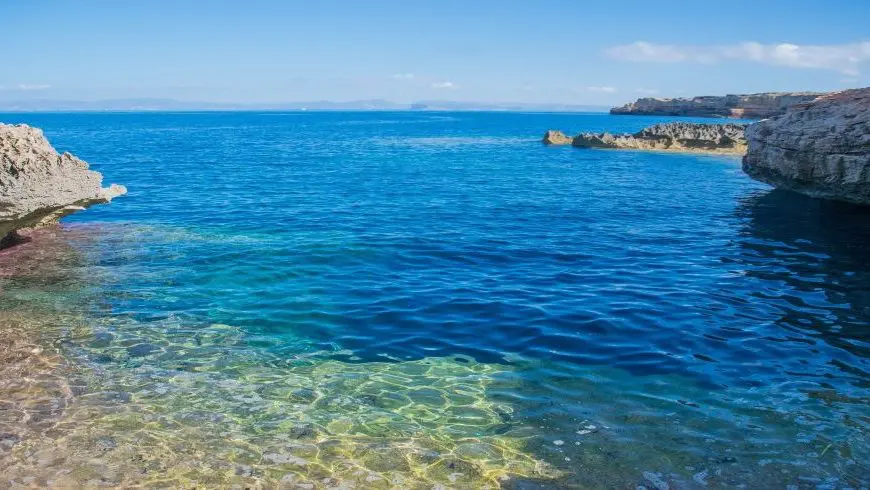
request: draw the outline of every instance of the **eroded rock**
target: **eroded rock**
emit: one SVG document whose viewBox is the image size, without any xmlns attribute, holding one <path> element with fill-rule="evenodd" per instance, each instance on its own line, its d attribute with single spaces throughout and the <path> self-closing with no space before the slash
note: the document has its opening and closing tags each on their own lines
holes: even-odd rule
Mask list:
<svg viewBox="0 0 870 490">
<path fill-rule="evenodd" d="M 543 143 L 547 145 L 570 145 L 574 139 L 565 135 L 562 131 L 554 130 L 548 130 L 542 140 Z"/>
<path fill-rule="evenodd" d="M 112 185 L 107 188 L 102 188 L 102 174 L 88 169 L 87 163 L 68 153 L 59 154 L 50 144 L 39 129 L 24 125 L 14 125 L 0 124 L 0 247 L 14 244 L 20 239 L 17 230 L 37 227 L 53 223 L 64 216 L 98 203 L 106 203 L 127 191 L 122 185 Z"/>
<path fill-rule="evenodd" d="M 810 103 L 793 106 L 782 116 L 750 125 L 746 132 L 748 151 L 743 160 L 743 169 L 752 178 L 782 188 L 802 193 L 809 196 L 870 205 L 870 88 L 843 91 L 821 97 Z"/>
<path fill-rule="evenodd" d="M 583 133 L 574 138 L 572 145 L 581 148 L 597 148 L 700 152 L 734 154 L 743 154 L 746 149 L 743 133 L 746 125 L 740 124 L 713 124 L 667 123 L 651 126 L 633 134 L 614 135 L 609 133 Z"/>
</svg>

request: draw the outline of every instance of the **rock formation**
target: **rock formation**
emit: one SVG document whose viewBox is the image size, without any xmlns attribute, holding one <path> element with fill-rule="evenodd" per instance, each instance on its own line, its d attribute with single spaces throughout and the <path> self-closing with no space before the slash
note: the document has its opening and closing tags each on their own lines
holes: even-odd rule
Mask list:
<svg viewBox="0 0 870 490">
<path fill-rule="evenodd" d="M 585 148 L 597 148 L 702 152 L 732 154 L 743 154 L 746 149 L 743 133 L 746 126 L 741 124 L 713 124 L 667 123 L 651 126 L 633 134 L 614 135 L 609 133 L 582 133 L 571 140 L 559 131 L 549 130 L 543 139 L 545 144 L 567 144 L 569 140 L 574 147 Z"/>
<path fill-rule="evenodd" d="M 12 125 L 0 124 L 0 248 L 15 242 L 18 237 L 17 230 L 37 227 L 55 222 L 62 217 L 97 203 L 105 203 L 127 191 L 123 186 L 113 185 L 107 188 L 101 188 L 102 175 L 88 169 L 87 163 L 68 153 L 58 154 L 45 137 L 41 130 L 24 125 Z"/>
<path fill-rule="evenodd" d="M 792 105 L 809 102 L 823 94 L 810 92 L 798 92 L 796 93 L 764 93 L 741 95 L 711 96 L 703 96 L 691 98 L 641 98 L 634 102 L 610 110 L 610 114 L 621 115 L 654 115 L 704 117 L 719 117 L 757 119 L 767 118 L 783 114 Z"/>
<path fill-rule="evenodd" d="M 548 130 L 543 138 L 542 142 L 547 145 L 567 145 L 572 144 L 573 138 L 566 136 L 562 131 L 554 130 Z"/>
<path fill-rule="evenodd" d="M 810 196 L 870 205 L 870 87 L 835 93 L 821 97 L 812 102 L 791 106 L 783 116 L 762 121 L 749 127 L 746 132 L 748 151 L 743 160 L 743 169 L 751 177 L 778 187 L 799 192 Z"/>
</svg>

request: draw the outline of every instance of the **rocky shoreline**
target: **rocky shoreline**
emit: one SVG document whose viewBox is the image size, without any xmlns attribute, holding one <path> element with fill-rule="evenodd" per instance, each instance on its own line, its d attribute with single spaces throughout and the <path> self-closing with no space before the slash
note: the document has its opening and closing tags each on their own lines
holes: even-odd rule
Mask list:
<svg viewBox="0 0 870 490">
<path fill-rule="evenodd" d="M 571 145 L 578 148 L 591 148 L 691 152 L 743 155 L 747 149 L 744 134 L 745 124 L 706 124 L 684 123 L 666 123 L 652 126 L 633 134 L 589 133 L 582 133 L 571 139 L 560 131 L 550 130 L 544 136 L 543 143 L 549 145 Z"/>
<path fill-rule="evenodd" d="M 102 174 L 88 169 L 87 163 L 69 153 L 58 154 L 40 130 L 26 125 L 16 125 L 0 124 L 0 248 L 11 246 L 23 239 L 20 233 L 24 230 L 36 228 L 57 222 L 60 218 L 98 203 L 108 203 L 114 198 L 126 193 L 126 187 L 114 184 L 107 188 L 102 188 Z"/>
<path fill-rule="evenodd" d="M 545 145 L 569 145 L 579 148 L 594 148 L 663 151 L 698 152 L 719 154 L 744 155 L 741 168 L 752 178 L 780 188 L 819 198 L 843 201 L 856 204 L 870 205 L 870 87 L 843 91 L 820 96 L 808 93 L 788 94 L 758 94 L 752 95 L 773 102 L 763 107 L 777 115 L 752 124 L 712 124 L 675 122 L 655 125 L 633 134 L 585 133 L 570 137 L 557 130 L 548 130 L 542 140 Z M 685 106 L 681 105 L 687 99 L 680 99 L 681 103 L 670 107 L 681 116 L 691 111 L 693 102 Z M 611 113 L 649 114 L 635 108 L 617 109 Z M 758 115 L 766 112 L 756 107 L 751 114 Z M 660 104 L 666 99 L 654 99 Z"/>
<path fill-rule="evenodd" d="M 611 115 L 645 115 L 758 119 L 768 118 L 784 114 L 787 109 L 793 105 L 810 102 L 823 94 L 815 92 L 807 92 L 779 93 L 766 93 L 714 96 L 702 96 L 690 98 L 664 98 L 646 97 L 610 110 Z"/>
</svg>

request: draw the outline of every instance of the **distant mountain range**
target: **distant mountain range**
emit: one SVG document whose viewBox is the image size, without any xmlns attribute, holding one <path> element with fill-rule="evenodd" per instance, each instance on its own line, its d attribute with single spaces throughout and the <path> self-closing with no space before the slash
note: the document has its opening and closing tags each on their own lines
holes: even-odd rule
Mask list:
<svg viewBox="0 0 870 490">
<path fill-rule="evenodd" d="M 530 112 L 607 112 L 609 107 L 605 106 L 546 103 L 493 103 L 437 100 L 421 101 L 405 104 L 379 99 L 347 101 L 342 102 L 330 101 L 285 102 L 273 103 L 229 103 L 188 101 L 154 98 L 134 98 L 132 99 L 112 99 L 93 101 L 34 99 L 15 101 L 0 101 L 0 112 L 64 112 L 87 111 L 304 111 L 308 110 L 315 111 L 507 111 Z"/>
</svg>

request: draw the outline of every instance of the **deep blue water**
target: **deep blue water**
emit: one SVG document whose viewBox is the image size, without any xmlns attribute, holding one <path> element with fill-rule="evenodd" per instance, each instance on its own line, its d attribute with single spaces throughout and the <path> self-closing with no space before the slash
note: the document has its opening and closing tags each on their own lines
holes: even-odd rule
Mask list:
<svg viewBox="0 0 870 490">
<path fill-rule="evenodd" d="M 65 356 L 147 402 L 157 379 L 178 371 L 209 372 L 199 403 L 210 398 L 209 386 L 240 382 L 264 397 L 264 377 L 296 359 L 314 359 L 339 371 L 435 362 L 445 374 L 473 366 L 494 374 L 471 408 L 493 407 L 508 427 L 481 429 L 473 434 L 521 441 L 521 453 L 559 470 L 548 475 L 517 472 L 543 486 L 657 487 L 748 486 L 868 486 L 868 368 L 870 307 L 870 214 L 858 208 L 775 191 L 744 176 L 737 158 L 677 154 L 583 150 L 539 144 L 545 129 L 632 131 L 665 119 L 594 114 L 442 113 L 112 113 L 106 114 L 6 114 L 0 120 L 40 126 L 55 146 L 85 159 L 110 182 L 127 185 L 129 195 L 66 219 L 61 231 L 37 238 L 72 251 L 74 259 L 27 278 L 2 279 L 9 309 L 40 303 L 90 319 L 92 332 L 57 334 Z M 216 324 L 232 327 L 232 341 L 218 341 L 198 358 L 199 338 Z M 415 410 L 400 421 L 388 410 L 386 438 L 428 437 L 421 428 L 408 437 L 398 426 L 422 416 Z M 422 382 L 403 371 L 395 386 Z M 455 452 L 483 475 L 485 464 Z M 312 422 L 320 436 L 332 434 L 325 423 Z M 248 420 L 239 432 L 265 430 Z M 210 412 L 239 410 L 215 405 Z M 353 404 L 376 398 L 366 393 Z"/>
</svg>

